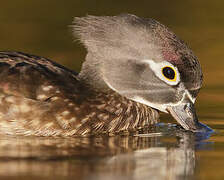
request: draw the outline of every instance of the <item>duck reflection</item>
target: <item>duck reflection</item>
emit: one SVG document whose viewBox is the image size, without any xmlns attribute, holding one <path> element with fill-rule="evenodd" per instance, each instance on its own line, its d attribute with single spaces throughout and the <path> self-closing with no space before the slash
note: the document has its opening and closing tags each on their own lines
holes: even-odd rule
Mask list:
<svg viewBox="0 0 224 180">
<path fill-rule="evenodd" d="M 177 131 L 167 134 L 164 132 L 151 131 L 149 132 L 140 132 L 150 136 L 140 134 L 135 136 L 124 135 L 111 137 L 102 136 L 89 138 L 54 138 L 22 137 L 18 138 L 8 137 L 1 137 L 0 144 L 0 177 L 24 177 L 24 179 L 49 177 L 54 177 L 54 179 L 60 179 L 63 177 L 70 177 L 76 179 L 152 179 L 185 179 L 190 176 L 194 175 L 196 162 L 195 157 L 195 147 L 200 147 L 200 140 L 195 134 L 181 131 Z M 202 143 L 205 148 L 210 145 Z M 202 139 L 205 137 L 199 135 Z"/>
</svg>

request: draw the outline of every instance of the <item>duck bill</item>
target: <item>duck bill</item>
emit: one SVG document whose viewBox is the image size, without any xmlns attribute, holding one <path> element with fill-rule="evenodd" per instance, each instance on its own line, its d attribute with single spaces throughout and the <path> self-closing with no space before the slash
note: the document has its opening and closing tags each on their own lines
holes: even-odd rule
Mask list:
<svg viewBox="0 0 224 180">
<path fill-rule="evenodd" d="M 169 106 L 167 109 L 167 110 L 174 118 L 185 130 L 189 130 L 193 132 L 200 131 L 201 127 L 197 117 L 195 108 L 193 103 L 189 100 L 175 106 Z"/>
</svg>

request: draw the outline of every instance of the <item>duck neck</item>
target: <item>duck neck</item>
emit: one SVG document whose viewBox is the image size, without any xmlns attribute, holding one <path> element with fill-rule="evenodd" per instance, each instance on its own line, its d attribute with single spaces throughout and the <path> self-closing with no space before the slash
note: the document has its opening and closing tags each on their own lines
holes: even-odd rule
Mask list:
<svg viewBox="0 0 224 180">
<path fill-rule="evenodd" d="M 92 54 L 88 53 L 86 60 L 83 64 L 82 69 L 78 77 L 81 82 L 84 83 L 88 90 L 87 91 L 88 97 L 82 105 L 83 111 L 89 110 L 86 114 L 84 112 L 82 119 L 84 119 L 79 129 L 76 134 L 83 135 L 89 130 L 91 133 L 90 134 L 107 132 L 111 133 L 130 130 L 134 130 L 157 123 L 159 116 L 158 111 L 150 107 L 134 101 L 128 99 L 122 96 L 116 92 L 110 89 L 104 81 L 102 77 L 101 70 L 101 63 L 97 57 Z"/>
<path fill-rule="evenodd" d="M 95 89 L 97 91 L 106 92 L 110 90 L 110 89 L 104 81 L 102 77 L 103 76 L 101 72 L 101 63 L 103 62 L 100 62 L 99 58 L 92 53 L 88 53 L 85 61 L 82 65 L 81 71 L 80 72 L 78 76 L 79 80 L 87 86 L 91 88 L 91 89 Z"/>
</svg>

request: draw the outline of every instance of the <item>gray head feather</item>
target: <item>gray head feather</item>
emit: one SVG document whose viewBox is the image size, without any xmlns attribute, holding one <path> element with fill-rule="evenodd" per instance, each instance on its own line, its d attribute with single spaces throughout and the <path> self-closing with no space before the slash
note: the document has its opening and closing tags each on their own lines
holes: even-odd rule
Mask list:
<svg viewBox="0 0 224 180">
<path fill-rule="evenodd" d="M 119 57 L 120 60 L 122 57 L 129 58 L 148 58 L 161 59 L 160 54 L 156 53 L 156 49 L 160 46 L 155 47 L 156 44 L 155 37 L 152 30 L 156 23 L 154 20 L 150 19 L 146 20 L 138 18 L 137 16 L 126 14 L 127 15 L 113 16 L 106 16 L 102 17 L 90 16 L 79 18 L 75 18 L 74 23 L 75 21 L 74 31 L 75 35 L 77 35 L 89 51 L 99 56 L 104 56 L 111 57 L 115 58 L 115 55 Z"/>
<path fill-rule="evenodd" d="M 202 74 L 200 65 L 192 52 L 183 41 L 178 38 L 175 34 L 166 27 L 153 19 L 140 18 L 134 15 L 124 14 L 125 15 L 113 16 L 104 16 L 98 17 L 96 16 L 78 17 L 74 19 L 74 33 L 86 47 L 88 51 L 88 53 L 79 76 L 83 81 L 85 81 L 95 88 L 108 88 L 104 81 L 106 79 L 116 83 L 123 82 L 118 86 L 125 86 L 124 81 L 127 83 L 130 80 L 141 78 L 138 72 L 139 66 L 142 72 L 145 68 L 137 62 L 144 59 L 151 59 L 157 61 L 168 61 L 178 67 L 178 69 L 181 75 L 181 80 L 189 90 L 200 89 L 202 82 Z M 128 76 L 134 69 L 136 71 L 132 75 Z M 127 77 L 123 77 L 125 73 Z"/>
</svg>

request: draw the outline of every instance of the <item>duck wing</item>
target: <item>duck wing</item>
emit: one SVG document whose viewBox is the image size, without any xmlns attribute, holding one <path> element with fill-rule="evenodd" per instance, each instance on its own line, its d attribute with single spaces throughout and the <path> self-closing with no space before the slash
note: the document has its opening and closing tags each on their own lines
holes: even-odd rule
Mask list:
<svg viewBox="0 0 224 180">
<path fill-rule="evenodd" d="M 0 52 L 0 92 L 4 94 L 13 95 L 28 98 L 36 100 L 44 101 L 56 95 L 61 93 L 61 95 L 72 96 L 80 92 L 82 88 L 80 83 L 77 79 L 77 73 L 62 66 L 50 60 L 45 58 L 27 54 L 19 52 Z"/>
<path fill-rule="evenodd" d="M 19 52 L 0 52 L 0 134 L 21 135 L 38 135 L 43 136 L 58 135 L 62 135 L 66 136 L 69 132 L 70 135 L 75 133 L 74 128 L 80 126 L 80 121 L 82 114 L 74 110 L 78 109 L 86 97 L 85 92 L 86 92 L 77 78 L 77 73 L 62 66 L 48 59 Z"/>
</svg>

